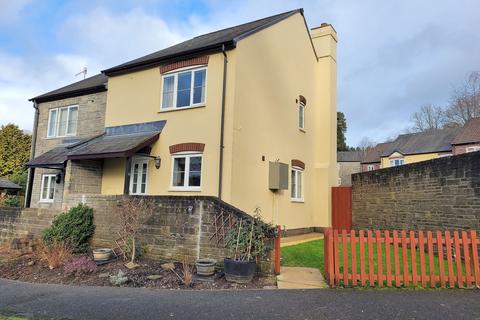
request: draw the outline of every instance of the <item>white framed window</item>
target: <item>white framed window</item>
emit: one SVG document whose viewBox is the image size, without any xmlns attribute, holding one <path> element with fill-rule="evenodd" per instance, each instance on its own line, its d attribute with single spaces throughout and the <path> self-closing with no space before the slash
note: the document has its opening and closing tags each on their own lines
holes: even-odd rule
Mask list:
<svg viewBox="0 0 480 320">
<path fill-rule="evenodd" d="M 133 158 L 132 163 L 130 179 L 130 183 L 129 194 L 134 195 L 145 195 L 147 192 L 148 167 L 149 158 Z"/>
<path fill-rule="evenodd" d="M 50 109 L 49 111 L 49 115 L 47 133 L 47 138 L 59 137 L 72 136 L 76 135 L 78 118 L 78 105 L 72 105 L 72 106 Z"/>
<path fill-rule="evenodd" d="M 298 108 L 298 123 L 299 129 L 304 130 L 305 130 L 305 104 L 302 102 L 300 102 Z"/>
<path fill-rule="evenodd" d="M 474 152 L 479 151 L 480 151 L 480 146 L 470 146 L 472 147 L 467 147 L 466 149 L 466 153 Z"/>
<path fill-rule="evenodd" d="M 391 167 L 403 165 L 404 163 L 404 159 L 391 159 L 390 161 L 390 165 Z"/>
<path fill-rule="evenodd" d="M 190 69 L 164 74 L 162 79 L 161 111 L 165 111 L 192 107 L 205 105 L 206 95 L 206 86 L 207 68 L 205 67 Z"/>
<path fill-rule="evenodd" d="M 54 200 L 55 186 L 56 175 L 54 174 L 43 174 L 42 177 L 40 198 L 40 202 L 53 202 Z"/>
<path fill-rule="evenodd" d="M 304 201 L 303 194 L 303 176 L 304 170 L 298 167 L 292 167 L 291 172 L 291 200 L 293 201 L 302 202 Z"/>
<path fill-rule="evenodd" d="M 367 168 L 368 171 L 373 171 L 374 169 L 374 165 L 368 165 Z"/>
<path fill-rule="evenodd" d="M 196 153 L 180 153 L 172 156 L 172 165 L 171 188 L 172 190 L 187 191 L 201 191 L 202 161 L 202 154 Z"/>
</svg>

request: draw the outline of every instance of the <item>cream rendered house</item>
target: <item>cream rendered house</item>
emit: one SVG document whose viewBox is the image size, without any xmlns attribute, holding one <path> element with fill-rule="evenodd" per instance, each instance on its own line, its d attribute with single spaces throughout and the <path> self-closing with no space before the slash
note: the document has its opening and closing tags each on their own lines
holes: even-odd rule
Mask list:
<svg viewBox="0 0 480 320">
<path fill-rule="evenodd" d="M 250 214 L 259 208 L 263 217 L 290 230 L 309 230 L 330 225 L 330 187 L 337 184 L 336 153 L 336 32 L 328 23 L 309 31 L 302 10 L 295 10 L 245 24 L 203 35 L 143 57 L 103 71 L 102 79 L 104 86 L 100 92 L 91 93 L 86 84 L 82 90 L 70 89 L 50 98 L 44 95 L 32 99 L 39 110 L 35 145 L 44 147 L 42 152 L 33 152 L 29 199 L 31 207 L 66 206 L 66 200 L 72 192 L 86 197 L 90 194 L 116 195 L 120 194 L 190 196 L 214 196 Z M 271 190 L 269 185 L 272 163 L 288 165 L 288 182 L 285 189 Z M 104 115 L 94 121 L 97 130 L 90 135 L 83 122 L 89 107 L 104 98 L 105 102 L 99 103 Z M 58 130 L 72 132 L 67 138 L 54 136 Z M 62 110 L 69 104 L 75 106 L 68 112 Z M 45 151 L 45 141 L 49 141 L 49 151 Z M 98 98 L 88 100 L 93 93 Z M 76 101 L 85 96 L 83 103 Z"/>
</svg>

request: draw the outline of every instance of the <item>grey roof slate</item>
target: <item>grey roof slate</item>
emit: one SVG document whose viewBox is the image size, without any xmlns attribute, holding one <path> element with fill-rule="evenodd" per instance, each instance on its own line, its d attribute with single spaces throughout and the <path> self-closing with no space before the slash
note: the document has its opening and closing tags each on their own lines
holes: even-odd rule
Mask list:
<svg viewBox="0 0 480 320">
<path fill-rule="evenodd" d="M 364 152 L 360 151 L 338 151 L 337 154 L 337 162 L 361 162 L 363 159 Z"/>
<path fill-rule="evenodd" d="M 69 150 L 66 145 L 60 145 L 42 154 L 28 162 L 27 165 L 29 167 L 48 167 L 63 168 L 64 164 L 67 159 L 67 155 Z"/>
<path fill-rule="evenodd" d="M 103 74 L 98 74 L 96 75 L 82 80 L 57 89 L 35 97 L 30 99 L 30 101 L 44 102 L 63 98 L 81 95 L 94 92 L 95 91 L 99 92 L 107 90 L 106 85 L 108 81 L 108 77 Z"/>
<path fill-rule="evenodd" d="M 6 179 L 2 178 L 0 178 L 0 189 L 7 189 L 16 190 L 20 190 L 21 188 L 19 185 L 12 182 Z"/>
<path fill-rule="evenodd" d="M 469 120 L 459 132 L 453 141 L 452 144 L 457 145 L 461 144 L 476 143 L 480 142 L 480 117 L 476 117 L 478 118 L 473 118 Z"/>
<path fill-rule="evenodd" d="M 404 155 L 413 154 L 417 154 L 437 152 L 447 152 L 452 150 L 452 141 L 458 132 L 458 128 L 446 128 L 448 129 L 433 130 L 425 132 L 406 134 L 398 136 L 397 139 L 390 143 L 388 147 L 384 149 L 380 156 L 384 157 L 389 156 L 394 152 L 398 152 Z"/>
<path fill-rule="evenodd" d="M 381 155 L 384 150 L 384 149 L 388 148 L 391 142 L 386 142 L 384 143 L 380 143 L 378 144 L 374 147 L 367 150 L 366 149 L 366 154 L 363 160 L 362 159 L 362 163 L 377 163 L 381 162 Z"/>
<path fill-rule="evenodd" d="M 303 13 L 303 8 L 294 10 L 275 15 L 236 26 L 201 35 L 164 49 L 124 63 L 102 71 L 108 75 L 117 72 L 121 72 L 129 69 L 160 62 L 171 59 L 177 59 L 189 55 L 193 55 L 208 50 L 215 50 L 220 51 L 223 44 L 227 49 L 235 47 L 237 41 L 287 18 L 296 13 Z"/>
</svg>

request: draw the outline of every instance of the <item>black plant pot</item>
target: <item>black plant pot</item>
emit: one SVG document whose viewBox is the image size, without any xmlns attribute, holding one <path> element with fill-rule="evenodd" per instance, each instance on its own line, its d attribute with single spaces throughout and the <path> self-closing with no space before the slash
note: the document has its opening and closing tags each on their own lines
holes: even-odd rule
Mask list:
<svg viewBox="0 0 480 320">
<path fill-rule="evenodd" d="M 239 261 L 233 260 L 229 258 L 224 258 L 224 269 L 226 280 L 231 282 L 242 283 L 246 283 L 250 282 L 253 278 L 255 274 L 256 268 L 256 261 Z"/>
</svg>

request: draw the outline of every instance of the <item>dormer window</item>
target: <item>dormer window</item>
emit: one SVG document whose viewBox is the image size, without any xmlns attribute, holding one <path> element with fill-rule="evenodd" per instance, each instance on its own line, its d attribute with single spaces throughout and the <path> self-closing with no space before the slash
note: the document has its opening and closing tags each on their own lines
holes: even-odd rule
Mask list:
<svg viewBox="0 0 480 320">
<path fill-rule="evenodd" d="M 201 106 L 205 104 L 206 88 L 206 67 L 185 70 L 164 74 L 162 77 L 162 93 L 161 110 L 164 111 L 192 107 Z"/>
</svg>

